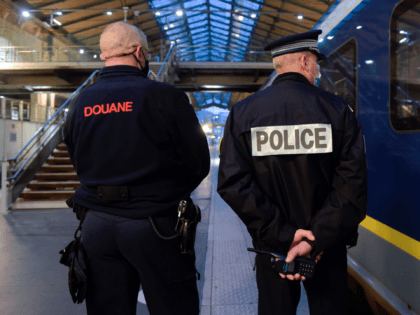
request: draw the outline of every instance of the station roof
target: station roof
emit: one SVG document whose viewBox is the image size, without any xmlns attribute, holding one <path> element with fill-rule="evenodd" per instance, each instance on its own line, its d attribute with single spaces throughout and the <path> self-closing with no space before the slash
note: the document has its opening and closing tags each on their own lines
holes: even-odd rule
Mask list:
<svg viewBox="0 0 420 315">
<path fill-rule="evenodd" d="M 224 61 L 228 62 L 245 61 L 271 61 L 271 55 L 262 52 L 262 48 L 266 43 L 285 36 L 310 30 L 323 16 L 335 0 L 188 0 L 184 1 L 174 0 L 117 0 L 113 1 L 95 0 L 69 0 L 65 1 L 39 0 L 23 0 L 17 1 L 5 0 L 6 6 L 14 6 L 15 13 L 21 13 L 25 10 L 31 15 L 27 18 L 43 26 L 42 33 L 46 35 L 53 35 L 67 44 L 90 47 L 98 46 L 100 34 L 109 23 L 124 20 L 138 26 L 147 35 L 151 56 L 164 56 L 171 42 L 177 43 L 178 58 L 182 61 Z M 246 96 L 246 94 L 234 95 L 230 93 L 209 93 L 193 92 L 194 96 L 200 107 L 210 104 L 225 106 Z"/>
</svg>

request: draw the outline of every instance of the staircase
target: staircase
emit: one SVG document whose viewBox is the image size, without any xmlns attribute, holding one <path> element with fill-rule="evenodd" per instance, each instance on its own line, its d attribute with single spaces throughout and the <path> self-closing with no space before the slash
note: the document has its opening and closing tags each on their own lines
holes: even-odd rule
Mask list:
<svg viewBox="0 0 420 315">
<path fill-rule="evenodd" d="M 72 164 L 66 148 L 65 144 L 61 142 L 56 148 L 46 162 L 36 174 L 33 180 L 26 187 L 13 207 L 13 209 L 53 208 L 67 208 L 65 201 L 69 196 L 73 195 L 75 191 L 81 184 L 78 180 L 76 172 Z"/>
</svg>

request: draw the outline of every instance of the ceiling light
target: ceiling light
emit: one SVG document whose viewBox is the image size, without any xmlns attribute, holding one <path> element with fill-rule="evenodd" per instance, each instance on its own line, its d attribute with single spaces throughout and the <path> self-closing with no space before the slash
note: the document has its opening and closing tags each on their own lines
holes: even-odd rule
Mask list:
<svg viewBox="0 0 420 315">
<path fill-rule="evenodd" d="M 23 11 L 22 15 L 25 17 L 29 17 L 30 15 L 31 14 L 27 11 Z"/>
<path fill-rule="evenodd" d="M 251 18 L 256 18 L 257 15 L 254 13 L 252 15 L 251 13 Z"/>
<path fill-rule="evenodd" d="M 62 24 L 62 23 L 55 19 L 52 20 L 58 25 L 61 26 Z"/>
<path fill-rule="evenodd" d="M 155 14 L 156 16 L 160 16 L 161 14 L 158 10 Z"/>
<path fill-rule="evenodd" d="M 407 41 L 408 38 L 406 37 L 402 39 L 398 42 L 400 43 L 403 43 Z"/>
<path fill-rule="evenodd" d="M 357 25 L 357 29 L 361 29 L 363 27 L 359 25 L 358 27 Z"/>
<path fill-rule="evenodd" d="M 240 35 L 241 34 L 234 33 L 234 36 L 239 37 Z"/>
<path fill-rule="evenodd" d="M 323 38 L 321 38 L 317 41 L 319 42 L 323 42 Z"/>
<path fill-rule="evenodd" d="M 239 21 L 243 21 L 244 19 L 245 18 L 241 15 L 239 15 L 238 18 Z"/>
<path fill-rule="evenodd" d="M 60 11 L 55 12 L 56 15 L 62 16 L 62 12 Z"/>
<path fill-rule="evenodd" d="M 303 15 L 299 15 L 301 14 L 297 15 L 297 19 L 302 20 L 303 19 Z"/>
<path fill-rule="evenodd" d="M 175 42 L 176 41 L 171 41 L 171 44 L 174 44 Z"/>
<path fill-rule="evenodd" d="M 334 38 L 334 36 L 328 36 L 327 39 L 330 40 Z"/>
<path fill-rule="evenodd" d="M 80 49 L 79 53 L 82 54 L 84 54 L 84 50 L 82 49 Z"/>
<path fill-rule="evenodd" d="M 368 64 L 372 64 L 375 62 L 372 60 L 366 60 L 365 63 Z"/>
<path fill-rule="evenodd" d="M 111 11 L 107 11 L 107 13 L 106 14 L 110 16 L 113 14 Z"/>
<path fill-rule="evenodd" d="M 164 30 L 168 30 L 168 27 L 166 26 L 165 25 Z"/>
<path fill-rule="evenodd" d="M 169 27 L 172 28 L 174 27 L 174 24 L 170 24 Z"/>
<path fill-rule="evenodd" d="M 178 42 L 181 40 L 179 38 L 175 40 Z"/>
<path fill-rule="evenodd" d="M 50 28 L 51 26 L 45 21 L 42 22 L 46 27 Z"/>
<path fill-rule="evenodd" d="M 183 11 L 182 10 L 178 10 L 177 12 L 176 10 L 176 15 L 178 16 L 182 16 L 183 15 Z"/>
<path fill-rule="evenodd" d="M 97 57 L 96 53 L 93 57 L 96 59 Z"/>
</svg>

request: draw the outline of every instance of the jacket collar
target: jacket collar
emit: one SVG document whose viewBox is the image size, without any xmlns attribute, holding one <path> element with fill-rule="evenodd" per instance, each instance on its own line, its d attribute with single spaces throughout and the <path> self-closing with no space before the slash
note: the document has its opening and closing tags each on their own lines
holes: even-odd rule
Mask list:
<svg viewBox="0 0 420 315">
<path fill-rule="evenodd" d="M 116 66 L 111 66 L 103 67 L 100 72 L 99 77 L 103 77 L 119 75 L 139 75 L 145 77 L 147 76 L 139 69 L 133 66 L 123 65 L 118 65 Z"/>
<path fill-rule="evenodd" d="M 307 78 L 302 75 L 302 74 L 294 72 L 288 72 L 277 76 L 273 82 L 272 85 L 278 84 L 281 82 L 288 80 L 289 80 L 299 81 L 311 84 L 310 83 L 307 79 Z"/>
</svg>

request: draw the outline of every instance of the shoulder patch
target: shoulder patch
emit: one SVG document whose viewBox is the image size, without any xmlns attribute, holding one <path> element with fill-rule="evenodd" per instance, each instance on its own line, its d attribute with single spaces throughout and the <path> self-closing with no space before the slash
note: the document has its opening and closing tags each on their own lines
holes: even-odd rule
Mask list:
<svg viewBox="0 0 420 315">
<path fill-rule="evenodd" d="M 332 130 L 330 124 L 306 124 L 304 125 L 271 126 L 251 128 L 252 152 L 252 156 L 286 155 L 289 154 L 309 154 L 328 153 L 332 152 Z"/>
</svg>

